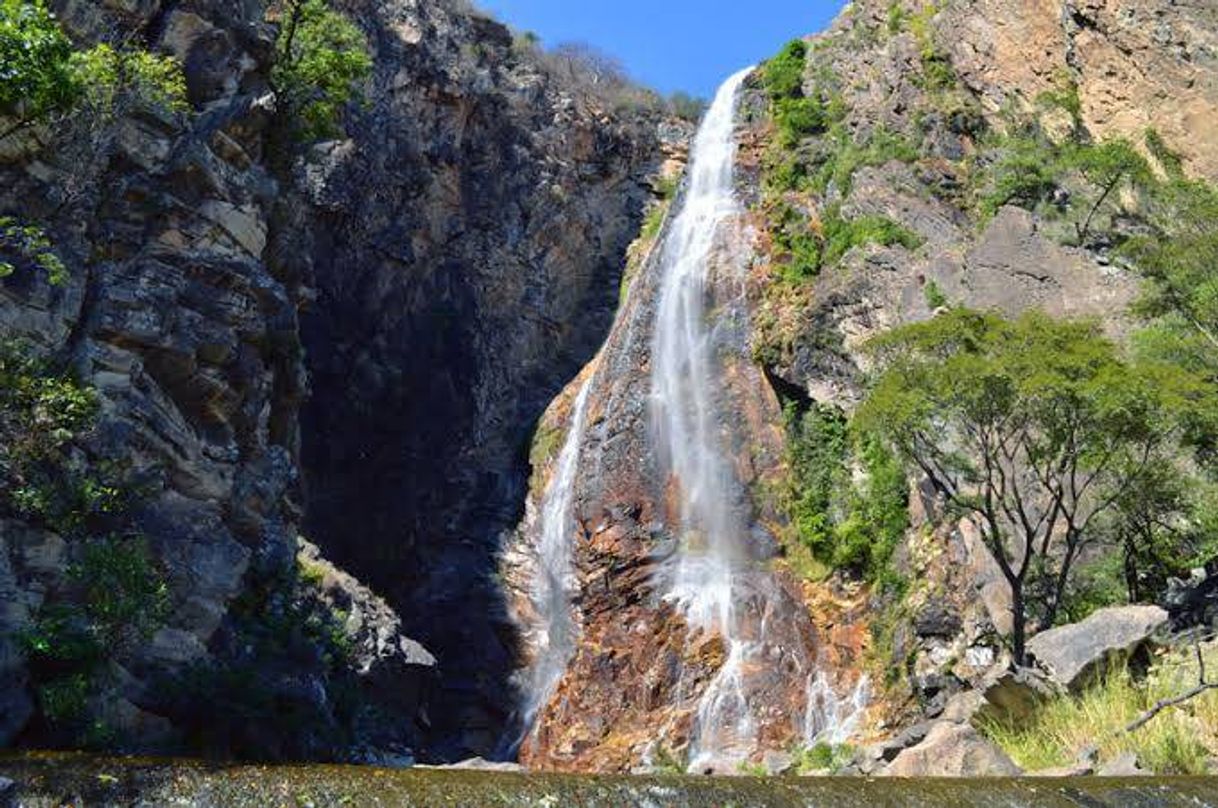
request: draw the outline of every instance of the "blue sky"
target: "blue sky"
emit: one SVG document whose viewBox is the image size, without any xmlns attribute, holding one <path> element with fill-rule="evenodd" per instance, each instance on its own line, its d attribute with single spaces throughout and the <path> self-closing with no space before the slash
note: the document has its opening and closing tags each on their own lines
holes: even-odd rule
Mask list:
<svg viewBox="0 0 1218 808">
<path fill-rule="evenodd" d="M 766 58 L 792 38 L 823 29 L 845 4 L 843 0 L 477 0 L 477 5 L 512 27 L 537 32 L 546 46 L 568 41 L 584 41 L 618 58 L 634 78 L 662 92 L 683 90 L 709 99 L 720 82 L 736 70 Z"/>
</svg>

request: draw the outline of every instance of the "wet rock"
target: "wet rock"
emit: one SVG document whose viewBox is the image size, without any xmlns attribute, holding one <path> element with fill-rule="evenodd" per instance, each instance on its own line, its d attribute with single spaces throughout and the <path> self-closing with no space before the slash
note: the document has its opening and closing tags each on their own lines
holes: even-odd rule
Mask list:
<svg viewBox="0 0 1218 808">
<path fill-rule="evenodd" d="M 0 775 L 0 808 L 19 808 L 17 783 L 13 780 Z"/>
<path fill-rule="evenodd" d="M 1156 606 L 1126 606 L 1100 609 L 1081 622 L 1043 631 L 1028 641 L 1028 652 L 1057 684 L 1076 692 L 1091 682 L 1109 666 L 1127 661 L 1154 643 L 1155 636 L 1167 626 L 1170 617 L 1166 611 Z"/>
<path fill-rule="evenodd" d="M 789 772 L 793 769 L 795 761 L 793 756 L 789 753 L 773 750 L 769 750 L 763 755 L 762 764 L 767 774 L 771 776 L 783 775 Z"/>
<path fill-rule="evenodd" d="M 894 777 L 987 777 L 1020 775 L 1021 771 L 1001 749 L 983 737 L 973 727 L 941 721 L 935 725 L 921 743 L 900 753 L 892 763 L 880 773 L 885 776 Z"/>
</svg>

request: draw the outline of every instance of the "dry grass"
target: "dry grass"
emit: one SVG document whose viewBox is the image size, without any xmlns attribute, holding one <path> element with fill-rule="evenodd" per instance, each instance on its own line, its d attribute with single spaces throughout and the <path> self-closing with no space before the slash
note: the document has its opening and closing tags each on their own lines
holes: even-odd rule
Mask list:
<svg viewBox="0 0 1218 808">
<path fill-rule="evenodd" d="M 1141 765 L 1158 774 L 1206 774 L 1210 758 L 1218 756 L 1218 690 L 1212 690 L 1177 707 L 1169 708 L 1134 733 L 1125 733 L 1124 728 L 1160 699 L 1180 695 L 1198 683 L 1197 664 L 1191 649 L 1183 649 L 1163 655 L 1144 682 L 1134 682 L 1125 670 L 1117 671 L 1080 696 L 1061 698 L 1041 708 L 1028 720 L 1019 724 L 985 722 L 980 728 L 1026 770 L 1033 771 L 1071 764 L 1087 747 L 1098 747 L 1101 763 L 1128 751 L 1136 754 Z M 1206 668 L 1211 677 L 1218 672 L 1218 642 L 1205 647 Z"/>
</svg>

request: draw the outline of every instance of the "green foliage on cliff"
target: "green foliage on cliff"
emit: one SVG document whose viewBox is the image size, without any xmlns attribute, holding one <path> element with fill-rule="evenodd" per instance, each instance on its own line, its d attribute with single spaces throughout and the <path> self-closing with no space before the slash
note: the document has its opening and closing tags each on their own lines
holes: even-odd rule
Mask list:
<svg viewBox="0 0 1218 808">
<path fill-rule="evenodd" d="M 815 559 L 833 569 L 842 570 L 874 582 L 890 579 L 889 561 L 908 524 L 905 470 L 876 438 L 852 428 L 841 411 L 814 403 L 800 414 L 792 404 L 786 409 L 789 475 L 784 502 L 799 540 L 811 551 Z"/>
<path fill-rule="evenodd" d="M 70 563 L 61 583 L 51 590 L 21 637 L 49 737 L 65 743 L 88 745 L 108 739 L 106 726 L 91 706 L 108 681 L 110 661 L 152 633 L 168 609 L 168 588 L 141 538 L 124 530 L 123 509 L 132 493 L 116 468 L 87 456 L 83 450 L 99 412 L 96 394 L 20 343 L 0 343 L 0 514 L 55 533 L 70 540 L 66 552 Z"/>
<path fill-rule="evenodd" d="M 762 83 L 772 102 L 785 98 L 797 98 L 802 96 L 803 77 L 806 64 L 807 43 L 798 39 L 788 42 L 778 54 L 765 62 L 762 69 Z"/>
<path fill-rule="evenodd" d="M 1218 380 L 1218 273 L 1218 189 L 1205 183 L 1178 179 L 1165 185 L 1155 196 L 1149 218 L 1154 230 L 1151 234 L 1136 236 L 1124 245 L 1123 252 L 1136 266 L 1147 282 L 1135 310 L 1150 321 L 1150 327 L 1140 338 L 1142 348 L 1150 354 L 1180 364 Z"/>
<path fill-rule="evenodd" d="M 347 614 L 320 597 L 321 576 L 316 573 L 297 576 L 285 576 L 247 586 L 230 607 L 226 645 L 208 658 L 177 671 L 166 672 L 161 686 L 167 711 L 195 745 L 220 756 L 254 760 L 314 758 L 331 755 L 355 742 L 359 719 L 370 718 L 358 696 L 359 674 L 354 667 L 354 643 L 346 628 Z M 302 691 L 300 681 L 318 687 L 318 691 Z M 298 556 L 298 562 L 307 569 L 311 562 Z"/>
<path fill-rule="evenodd" d="M 1119 199 L 1122 189 L 1143 197 L 1155 194 L 1158 184 L 1145 158 L 1125 139 L 1115 139 L 1098 143 L 1073 141 L 1055 144 L 1035 125 L 1018 126 L 1009 134 L 991 139 L 974 162 L 973 181 L 977 215 L 982 223 L 988 222 L 1004 205 L 1014 205 L 1040 211 L 1050 218 L 1064 216 L 1072 222 L 1074 233 L 1071 240 L 1082 246 L 1089 245 L 1098 225 L 1107 239 L 1113 235 L 1114 219 L 1120 212 Z"/>
<path fill-rule="evenodd" d="M 113 740 L 111 730 L 95 703 L 106 688 L 113 686 L 109 662 L 151 635 L 169 612 L 168 588 L 145 544 L 138 536 L 113 536 L 91 538 L 73 547 L 75 559 L 68 570 L 66 587 L 52 595 L 20 637 L 26 653 L 41 713 L 51 737 L 86 747 L 106 745 Z"/>
<path fill-rule="evenodd" d="M 276 60 L 271 79 L 284 111 L 293 122 L 296 135 L 305 142 L 341 135 L 341 117 L 345 106 L 361 97 L 360 86 L 371 73 L 372 60 L 367 41 L 362 31 L 347 17 L 331 8 L 325 0 L 286 0 L 281 12 L 281 26 L 276 45 Z"/>
<path fill-rule="evenodd" d="M 11 256 L 14 260 L 27 262 L 45 272 L 50 283 L 56 287 L 66 282 L 68 275 L 66 266 L 56 253 L 49 237 L 41 228 L 21 222 L 10 216 L 0 216 L 0 280 L 13 274 L 18 267 L 5 258 Z"/>
<path fill-rule="evenodd" d="M 85 113 L 105 117 L 123 109 L 128 105 L 146 106 L 172 113 L 181 113 L 188 109 L 185 79 L 180 66 L 175 59 L 139 49 L 118 49 L 104 43 L 73 55 L 70 63 Z"/>
<path fill-rule="evenodd" d="M 142 104 L 175 113 L 186 109 L 186 87 L 180 67 L 174 59 L 135 48 L 116 48 L 104 42 L 86 50 L 76 50 L 42 0 L 0 0 L 0 112 L 15 121 L 0 137 L 54 115 L 76 111 L 91 118 L 87 123 L 95 127 L 126 103 Z"/>
<path fill-rule="evenodd" d="M 0 344 L 0 510 L 38 521 L 61 532 L 74 533 L 85 527 L 90 518 L 109 509 L 115 496 L 112 486 L 83 466 L 74 455 L 75 443 L 91 429 L 98 405 L 93 392 L 77 383 L 69 376 L 57 373 L 48 363 L 33 356 L 25 345 L 10 343 Z"/>
<path fill-rule="evenodd" d="M 835 90 L 829 76 L 818 76 L 810 95 L 804 92 L 804 79 L 807 62 L 807 44 L 801 40 L 794 40 L 786 45 L 781 52 L 766 62 L 761 70 L 762 84 L 769 98 L 771 115 L 776 127 L 778 145 L 786 149 L 796 146 L 802 139 L 825 131 L 844 116 L 845 110 L 841 94 Z"/>
<path fill-rule="evenodd" d="M 811 189 L 819 193 L 826 193 L 832 184 L 845 197 L 851 193 L 854 174 L 861 168 L 881 166 L 893 161 L 909 163 L 917 159 L 919 155 L 918 146 L 904 137 L 881 126 L 876 128 L 860 143 L 842 127 L 835 127 L 828 135 L 828 151 L 814 164 L 809 173 L 811 177 Z"/>
<path fill-rule="evenodd" d="M 886 246 L 900 245 L 908 249 L 918 249 L 924 241 L 915 233 L 884 216 L 866 215 L 850 219 L 844 218 L 838 205 L 830 206 L 824 213 L 820 221 L 813 223 L 791 205 L 779 202 L 771 213 L 771 236 L 778 260 L 782 267 L 782 276 L 790 282 L 801 282 L 818 276 L 823 269 L 835 265 L 852 249 L 871 244 Z"/>
<path fill-rule="evenodd" d="M 41 0 L 0 0 L 0 113 L 20 119 L 35 119 L 68 106 L 75 100 L 79 89 L 69 63 L 73 50 L 71 43 L 60 29 L 53 15 Z"/>
<path fill-rule="evenodd" d="M 949 90 L 956 85 L 957 79 L 948 54 L 939 45 L 933 25 L 934 18 L 940 10 L 938 2 L 929 2 L 918 12 L 908 17 L 909 28 L 917 41 L 922 70 L 920 81 L 922 88 L 932 92 Z"/>
</svg>

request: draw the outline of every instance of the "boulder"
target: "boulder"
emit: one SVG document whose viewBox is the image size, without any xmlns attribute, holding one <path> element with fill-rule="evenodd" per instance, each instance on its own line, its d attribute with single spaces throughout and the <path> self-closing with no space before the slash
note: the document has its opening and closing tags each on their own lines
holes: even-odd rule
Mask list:
<svg viewBox="0 0 1218 808">
<path fill-rule="evenodd" d="M 941 721 L 933 727 L 925 739 L 917 745 L 902 752 L 881 774 L 892 777 L 995 777 L 1020 775 L 1022 771 L 1000 748 L 982 736 L 971 726 Z"/>
<path fill-rule="evenodd" d="M 795 762 L 793 756 L 788 753 L 775 750 L 770 750 L 765 753 L 763 757 L 762 764 L 768 776 L 774 776 L 786 774 L 792 770 Z"/>
<path fill-rule="evenodd" d="M 985 703 L 978 705 L 973 714 L 980 717 L 999 720 L 1017 719 L 1026 716 L 1042 704 L 1060 694 L 1055 683 L 1036 670 L 1027 668 L 997 670 L 989 673 L 978 690 Z"/>
<path fill-rule="evenodd" d="M 1123 663 L 1151 643 L 1154 636 L 1168 624 L 1169 614 L 1158 606 L 1126 606 L 1100 609 L 1081 622 L 1047 630 L 1037 635 L 1028 642 L 1027 650 L 1054 682 L 1075 692 L 1083 688 L 1109 665 Z"/>
<path fill-rule="evenodd" d="M 17 785 L 13 780 L 6 777 L 0 776 L 0 808 L 14 808 L 18 805 L 17 798 Z"/>
<path fill-rule="evenodd" d="M 1126 752 L 1103 764 L 1098 770 L 1097 775 L 1107 777 L 1129 777 L 1148 776 L 1152 773 L 1140 767 L 1136 753 Z"/>
</svg>

